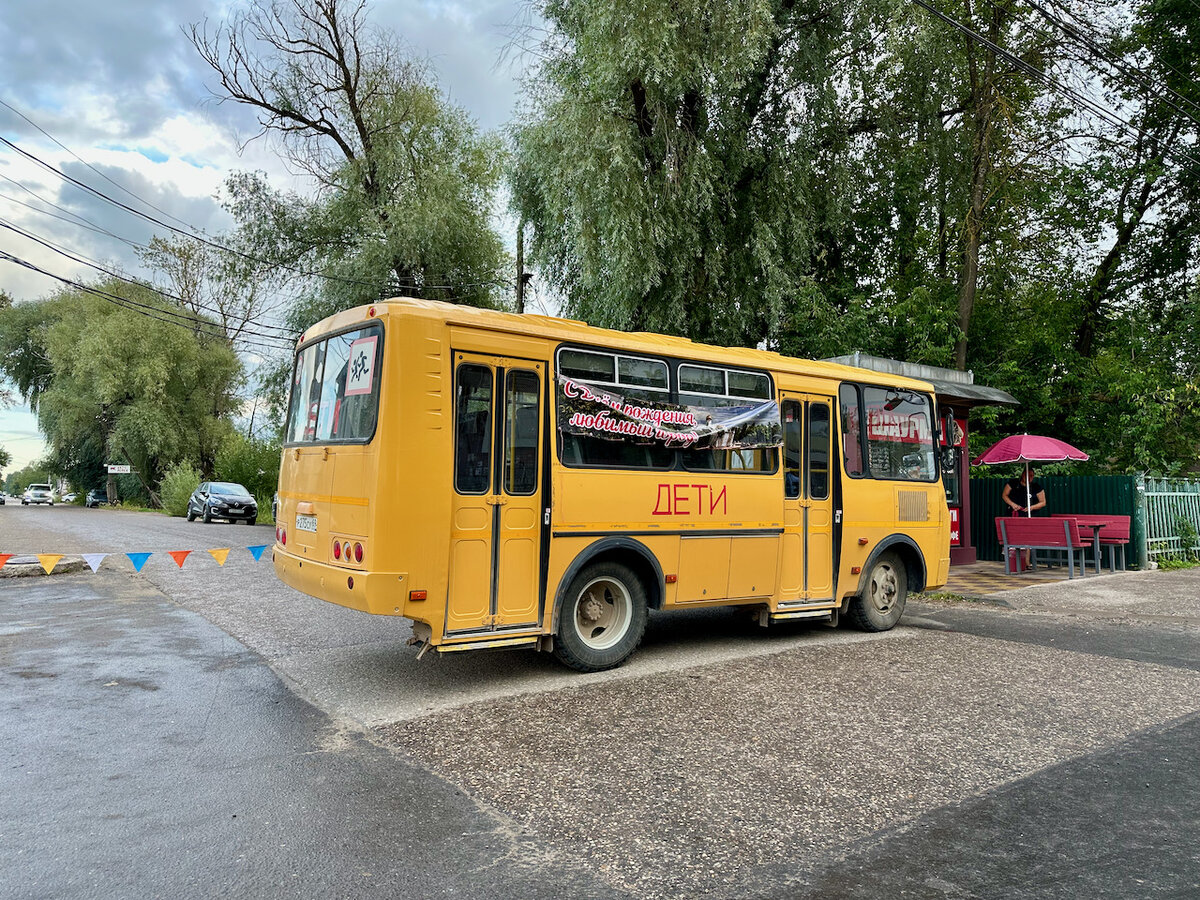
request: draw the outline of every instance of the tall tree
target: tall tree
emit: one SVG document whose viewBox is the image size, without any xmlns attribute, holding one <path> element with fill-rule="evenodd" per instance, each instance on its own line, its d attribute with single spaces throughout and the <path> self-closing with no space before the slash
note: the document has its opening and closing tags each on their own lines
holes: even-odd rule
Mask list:
<svg viewBox="0 0 1200 900">
<path fill-rule="evenodd" d="M 220 97 L 255 109 L 263 133 L 275 137 L 288 163 L 315 179 L 315 197 L 274 191 L 261 176 L 242 175 L 229 179 L 230 208 L 239 221 L 246 246 L 302 277 L 314 272 L 324 280 L 305 279 L 304 301 L 291 315 L 301 329 L 328 312 L 378 298 L 383 293 L 401 293 L 482 305 L 498 303 L 507 263 L 501 242 L 490 223 L 494 193 L 499 183 L 503 157 L 498 139 L 481 134 L 464 111 L 445 100 L 428 66 L 408 53 L 395 35 L 368 26 L 365 0 L 257 0 L 213 29 L 207 23 L 191 26 L 191 42 L 220 79 Z"/>
<path fill-rule="evenodd" d="M 146 289 L 116 281 L 95 286 L 122 301 L 114 304 L 82 291 L 66 290 L 47 299 L 20 304 L 0 312 L 0 372 L 15 381 L 22 395 L 36 412 L 55 469 L 79 485 L 96 483 L 103 462 L 116 459 L 131 462 L 147 482 L 156 482 L 168 465 L 181 461 L 195 462 L 210 473 L 219 447 L 231 430 L 230 419 L 236 407 L 241 368 L 235 354 L 222 339 L 204 337 L 174 323 L 179 310 Z M 37 361 L 36 367 L 25 364 L 27 353 Z"/>
</svg>

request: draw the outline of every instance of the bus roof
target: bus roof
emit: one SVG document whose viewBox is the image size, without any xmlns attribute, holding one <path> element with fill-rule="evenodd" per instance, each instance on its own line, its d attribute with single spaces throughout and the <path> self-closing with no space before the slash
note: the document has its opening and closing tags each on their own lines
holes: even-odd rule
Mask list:
<svg viewBox="0 0 1200 900">
<path fill-rule="evenodd" d="M 430 300 L 402 297 L 386 300 L 337 313 L 307 328 L 301 340 L 358 323 L 369 317 L 368 309 L 384 306 L 388 316 L 408 316 L 440 320 L 450 324 L 493 330 L 556 341 L 598 345 L 606 349 L 645 354 L 649 353 L 700 360 L 730 366 L 738 366 L 855 381 L 933 392 L 933 385 L 917 379 L 829 362 L 788 357 L 776 352 L 749 348 L 728 348 L 694 342 L 687 338 L 646 332 L 624 332 L 591 326 L 580 321 L 537 314 L 518 314 Z"/>
</svg>

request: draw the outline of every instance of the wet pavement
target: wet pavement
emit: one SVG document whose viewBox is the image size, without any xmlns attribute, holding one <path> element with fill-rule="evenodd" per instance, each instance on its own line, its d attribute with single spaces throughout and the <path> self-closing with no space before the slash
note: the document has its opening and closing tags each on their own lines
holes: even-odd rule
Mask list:
<svg viewBox="0 0 1200 900">
<path fill-rule="evenodd" d="M 91 574 L 0 581 L 0 707 L 9 741 L 0 768 L 0 869 L 0 896 L 476 896 L 951 897 L 1200 896 L 1200 759 L 1200 571 L 1132 574 L 1006 592 L 985 603 L 912 603 L 900 628 L 880 636 L 804 625 L 763 631 L 730 611 L 653 616 L 645 648 L 616 672 L 581 677 L 530 651 L 458 654 L 416 662 L 404 621 L 371 617 L 304 597 L 275 582 L 269 562 L 254 563 L 244 551 L 221 568 L 204 555 L 179 569 L 168 557 L 152 557 L 140 576 L 118 558 Z M 114 510 L 0 509 L 0 553 L 194 549 L 268 542 L 271 527 L 208 525 Z"/>
</svg>

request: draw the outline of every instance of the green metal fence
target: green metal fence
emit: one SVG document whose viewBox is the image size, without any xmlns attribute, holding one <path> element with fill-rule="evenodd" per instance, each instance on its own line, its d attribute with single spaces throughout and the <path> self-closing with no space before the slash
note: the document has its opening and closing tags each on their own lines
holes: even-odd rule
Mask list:
<svg viewBox="0 0 1200 900">
<path fill-rule="evenodd" d="M 1146 530 L 1146 548 L 1149 559 L 1170 556 L 1182 556 L 1200 551 L 1197 534 L 1200 530 L 1200 480 L 1146 478 L 1145 483 Z"/>
<path fill-rule="evenodd" d="M 1145 564 L 1145 555 L 1137 550 L 1146 546 L 1145 518 L 1139 514 L 1140 486 L 1138 476 L 1037 476 L 1037 480 L 1046 491 L 1047 506 L 1042 514 L 1074 513 L 1084 515 L 1131 515 L 1131 545 L 1128 551 L 1129 564 Z M 1010 513 L 1000 498 L 1007 478 L 970 478 L 971 516 L 971 534 L 979 558 L 985 560 L 1001 560 L 1001 550 L 996 534 L 994 518 Z M 1200 503 L 1200 482 L 1196 482 L 1197 493 L 1191 495 Z"/>
</svg>

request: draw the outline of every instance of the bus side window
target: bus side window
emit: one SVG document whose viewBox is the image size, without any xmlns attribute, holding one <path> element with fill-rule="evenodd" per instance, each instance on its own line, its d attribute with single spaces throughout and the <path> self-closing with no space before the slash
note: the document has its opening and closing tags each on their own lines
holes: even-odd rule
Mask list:
<svg viewBox="0 0 1200 900">
<path fill-rule="evenodd" d="M 505 492 L 511 495 L 530 495 L 536 493 L 538 481 L 539 405 L 540 382 L 534 371 L 514 370 L 507 375 L 505 406 Z"/>
<path fill-rule="evenodd" d="M 795 401 L 785 401 L 782 405 L 782 415 L 784 426 L 784 473 L 785 499 L 797 499 L 800 495 L 801 441 L 802 427 L 801 404 Z"/>
<path fill-rule="evenodd" d="M 492 388 L 492 373 L 488 367 L 464 363 L 458 370 L 455 419 L 455 488 L 461 494 L 479 494 L 488 492 L 490 479 Z"/>
<path fill-rule="evenodd" d="M 824 403 L 812 402 L 809 406 L 807 470 L 808 484 L 807 498 L 815 500 L 826 500 L 829 496 L 829 406 Z"/>
</svg>

